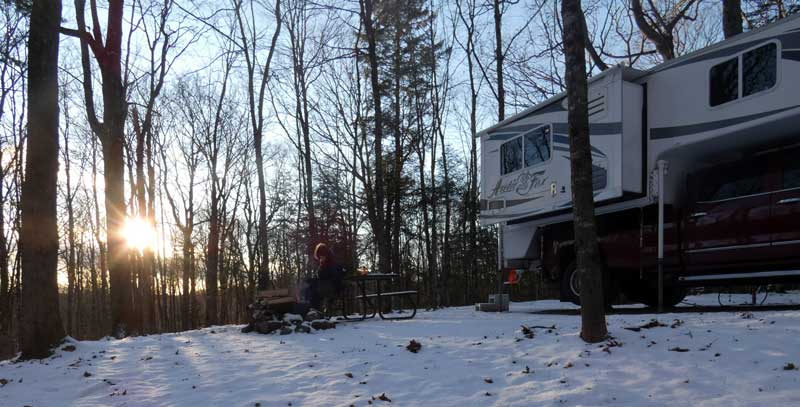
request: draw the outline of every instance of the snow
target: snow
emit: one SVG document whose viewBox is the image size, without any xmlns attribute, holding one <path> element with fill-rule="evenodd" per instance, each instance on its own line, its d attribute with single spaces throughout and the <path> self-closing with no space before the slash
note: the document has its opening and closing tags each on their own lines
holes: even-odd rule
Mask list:
<svg viewBox="0 0 800 407">
<path fill-rule="evenodd" d="M 510 313 L 480 313 L 467 306 L 419 313 L 413 320 L 346 322 L 331 330 L 281 336 L 239 333 L 240 326 L 222 326 L 174 334 L 154 335 L 121 340 L 71 341 L 75 351 L 58 350 L 53 357 L 39 362 L 0 362 L 1 406 L 154 406 L 169 405 L 284 406 L 385 405 L 408 406 L 562 406 L 715 406 L 800 405 L 800 370 L 784 370 L 800 364 L 800 307 L 766 307 L 743 310 L 720 307 L 750 302 L 750 295 L 705 295 L 689 297 L 686 302 L 707 307 L 701 312 L 681 310 L 660 315 L 634 306 L 623 307 L 607 318 L 613 341 L 592 345 L 583 343 L 578 336 L 580 320 L 575 307 L 555 301 L 512 303 Z M 770 295 L 765 304 L 800 304 L 800 292 Z M 553 330 L 535 327 L 532 340 L 523 335 L 521 326 L 556 326 Z M 645 325 L 654 318 L 664 325 L 636 331 L 623 329 Z M 412 338 L 423 345 L 417 354 L 404 349 Z"/>
</svg>

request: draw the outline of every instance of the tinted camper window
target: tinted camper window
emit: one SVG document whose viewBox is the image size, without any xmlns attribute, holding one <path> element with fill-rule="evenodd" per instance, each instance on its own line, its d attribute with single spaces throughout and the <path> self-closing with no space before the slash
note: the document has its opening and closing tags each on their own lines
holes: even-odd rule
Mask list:
<svg viewBox="0 0 800 407">
<path fill-rule="evenodd" d="M 522 168 L 522 137 L 518 137 L 501 145 L 501 174 L 504 175 Z"/>
<path fill-rule="evenodd" d="M 710 106 L 716 106 L 738 99 L 738 57 L 719 64 L 711 68 L 710 75 Z"/>
<path fill-rule="evenodd" d="M 527 167 L 539 164 L 549 160 L 550 154 L 549 127 L 542 127 L 524 136 L 525 145 L 524 146 L 525 166 Z"/>
<path fill-rule="evenodd" d="M 742 61 L 742 74 L 743 96 L 748 96 L 752 94 L 772 88 L 776 84 L 777 68 L 777 49 L 776 44 L 771 43 L 750 51 L 743 54 Z"/>
</svg>

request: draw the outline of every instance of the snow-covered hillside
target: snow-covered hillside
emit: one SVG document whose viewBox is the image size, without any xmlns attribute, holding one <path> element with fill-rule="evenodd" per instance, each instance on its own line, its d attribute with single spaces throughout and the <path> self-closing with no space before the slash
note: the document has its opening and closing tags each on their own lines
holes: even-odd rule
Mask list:
<svg viewBox="0 0 800 407">
<path fill-rule="evenodd" d="M 111 405 L 116 406 L 295 406 L 370 405 L 419 406 L 574 406 L 753 406 L 800 405 L 800 310 L 785 310 L 652 314 L 628 310 L 607 317 L 613 339 L 599 345 L 587 345 L 578 338 L 579 317 L 572 312 L 549 312 L 544 310 L 573 308 L 562 303 L 543 301 L 534 303 L 513 303 L 511 313 L 493 314 L 476 312 L 466 307 L 419 313 L 414 320 L 390 322 L 376 320 L 341 324 L 333 330 L 283 336 L 239 333 L 240 326 L 224 326 L 182 333 L 93 342 L 73 342 L 74 350 L 59 350 L 55 356 L 41 362 L 0 362 L 0 406 L 21 406 Z M 770 296 L 767 303 L 800 304 L 800 293 Z M 718 295 L 688 297 L 691 303 L 717 306 Z M 555 326 L 555 330 L 534 327 L 532 338 L 526 337 L 521 326 Z M 722 297 L 726 304 L 749 301 L 749 296 Z M 423 345 L 415 354 L 405 348 L 412 338 Z"/>
</svg>

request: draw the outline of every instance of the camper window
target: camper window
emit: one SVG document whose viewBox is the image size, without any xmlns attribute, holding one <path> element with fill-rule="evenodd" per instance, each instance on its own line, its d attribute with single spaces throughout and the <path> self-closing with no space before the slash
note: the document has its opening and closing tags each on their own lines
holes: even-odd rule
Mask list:
<svg viewBox="0 0 800 407">
<path fill-rule="evenodd" d="M 709 84 L 709 102 L 712 107 L 717 106 L 770 89 L 777 83 L 777 44 L 769 43 L 741 54 L 735 58 L 723 62 L 712 67 L 710 71 Z M 739 85 L 740 77 L 742 84 L 740 93 Z"/>
<path fill-rule="evenodd" d="M 504 175 L 513 172 L 522 168 L 522 137 L 518 137 L 501 145 L 501 174 Z"/>
<path fill-rule="evenodd" d="M 549 160 L 550 156 L 549 125 L 537 129 L 529 133 L 524 136 L 524 148 L 525 166 L 528 167 L 542 163 Z"/>
<path fill-rule="evenodd" d="M 772 88 L 776 84 L 777 56 L 777 47 L 775 43 L 771 43 L 766 45 L 744 53 L 742 59 L 742 73 L 743 97 Z"/>
<path fill-rule="evenodd" d="M 719 64 L 711 68 L 710 75 L 710 103 L 712 107 L 719 105 L 738 99 L 738 57 Z"/>
</svg>

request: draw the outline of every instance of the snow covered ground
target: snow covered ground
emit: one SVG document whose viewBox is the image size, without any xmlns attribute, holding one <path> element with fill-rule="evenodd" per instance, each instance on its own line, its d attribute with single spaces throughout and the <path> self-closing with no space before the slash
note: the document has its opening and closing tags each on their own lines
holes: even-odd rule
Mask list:
<svg viewBox="0 0 800 407">
<path fill-rule="evenodd" d="M 239 333 L 240 326 L 223 326 L 176 334 L 155 335 L 115 341 L 73 342 L 75 351 L 59 350 L 55 356 L 41 362 L 0 362 L 0 406 L 165 406 L 332 406 L 336 405 L 463 406 L 754 406 L 798 406 L 800 401 L 800 358 L 800 310 L 794 309 L 671 313 L 655 315 L 630 307 L 607 317 L 613 341 L 588 346 L 578 338 L 579 320 L 572 306 L 552 301 L 512 303 L 512 312 L 497 314 L 476 312 L 466 307 L 419 313 L 414 320 L 391 322 L 376 320 L 342 324 L 332 330 L 282 336 Z M 800 304 L 800 292 L 782 295 L 770 294 L 766 303 Z M 717 307 L 717 294 L 689 297 L 686 302 Z M 747 302 L 750 296 L 720 297 L 726 305 Z M 533 328 L 533 338 L 526 338 L 520 326 L 555 326 L 555 329 Z M 411 353 L 404 347 L 413 339 L 423 344 L 419 353 Z M 625 329 L 645 325 L 654 318 L 664 325 L 636 331 Z"/>
</svg>

